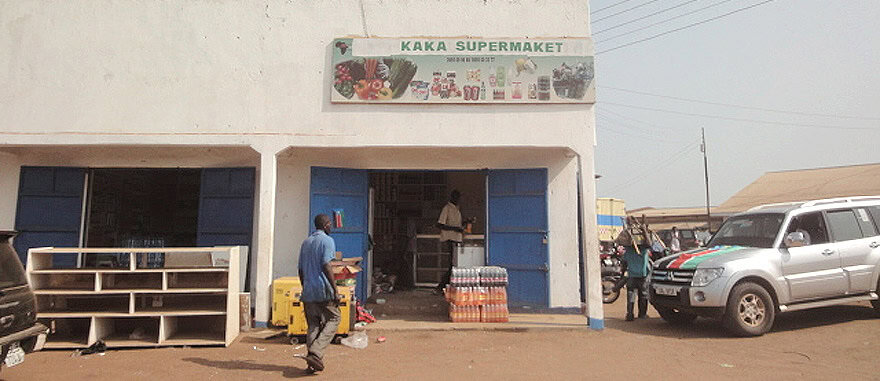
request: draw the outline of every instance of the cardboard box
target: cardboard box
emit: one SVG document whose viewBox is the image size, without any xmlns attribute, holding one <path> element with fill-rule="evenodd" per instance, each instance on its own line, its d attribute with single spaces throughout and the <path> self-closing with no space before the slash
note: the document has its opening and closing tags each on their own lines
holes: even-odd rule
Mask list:
<svg viewBox="0 0 880 381">
<path fill-rule="evenodd" d="M 362 271 L 362 269 L 359 265 L 363 258 L 361 257 L 343 258 L 342 252 L 338 251 L 335 254 L 336 259 L 331 262 L 331 264 L 335 280 L 356 278 L 358 272 Z"/>
</svg>

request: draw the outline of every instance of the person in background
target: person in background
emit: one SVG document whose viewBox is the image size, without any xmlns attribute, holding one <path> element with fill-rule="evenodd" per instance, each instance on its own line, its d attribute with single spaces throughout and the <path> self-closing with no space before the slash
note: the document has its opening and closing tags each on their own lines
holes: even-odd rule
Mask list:
<svg viewBox="0 0 880 381">
<path fill-rule="evenodd" d="M 445 287 L 449 284 L 455 260 L 455 248 L 463 242 L 463 235 L 462 218 L 460 210 L 458 206 L 461 198 L 461 193 L 457 190 L 453 190 L 450 196 L 450 200 L 443 208 L 441 212 L 436 225 L 440 230 L 440 236 L 439 240 L 442 248 L 445 252 L 449 254 L 449 266 L 441 281 L 435 290 L 435 294 L 442 294 Z"/>
<path fill-rule="evenodd" d="M 323 356 L 325 350 L 334 337 L 340 322 L 339 295 L 334 282 L 334 278 L 330 261 L 334 258 L 336 249 L 334 240 L 330 237 L 332 221 L 327 214 L 319 214 L 314 218 L 315 231 L 302 243 L 299 257 L 298 270 L 303 289 L 301 297 L 304 307 L 307 325 L 307 354 L 304 358 L 308 365 L 308 371 L 313 372 L 324 370 Z"/>
<path fill-rule="evenodd" d="M 650 232 L 644 227 L 641 232 L 632 232 L 628 229 L 621 233 L 618 237 L 617 242 L 624 247 L 625 251 L 623 255 L 622 270 L 626 277 L 627 297 L 627 312 L 625 321 L 634 321 L 634 310 L 636 297 L 638 296 L 638 318 L 642 319 L 647 317 L 648 298 L 647 279 L 649 273 L 650 265 L 651 245 L 652 241 Z"/>
<path fill-rule="evenodd" d="M 670 240 L 669 247 L 671 254 L 676 254 L 681 251 L 680 235 L 678 231 L 677 227 L 673 226 L 672 228 Z"/>
<path fill-rule="evenodd" d="M 698 228 L 695 234 L 695 237 L 699 243 L 700 246 L 706 246 L 711 237 L 711 233 L 709 233 L 708 229 L 704 228 Z"/>
</svg>

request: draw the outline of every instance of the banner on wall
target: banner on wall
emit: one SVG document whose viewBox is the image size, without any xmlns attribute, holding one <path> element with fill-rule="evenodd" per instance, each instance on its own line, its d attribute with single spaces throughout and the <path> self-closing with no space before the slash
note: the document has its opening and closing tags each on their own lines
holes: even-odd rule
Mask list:
<svg viewBox="0 0 880 381">
<path fill-rule="evenodd" d="M 590 38 L 530 39 L 420 38 L 339 38 L 332 41 L 331 101 L 335 103 L 472 104 L 486 104 L 595 103 L 593 46 Z"/>
</svg>

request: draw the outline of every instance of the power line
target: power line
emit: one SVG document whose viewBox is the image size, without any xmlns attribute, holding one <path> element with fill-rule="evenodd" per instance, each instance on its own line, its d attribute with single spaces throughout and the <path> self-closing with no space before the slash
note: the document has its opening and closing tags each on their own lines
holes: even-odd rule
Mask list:
<svg viewBox="0 0 880 381">
<path fill-rule="evenodd" d="M 628 117 L 607 109 L 597 110 L 596 115 L 606 119 L 618 125 L 630 128 L 630 129 L 655 136 L 667 134 L 674 129 L 669 127 L 659 126 Z M 646 125 L 646 127 L 635 125 L 632 122 Z M 676 142 L 681 142 L 684 140 L 676 140 Z M 620 119 L 627 119 L 628 121 L 623 121 Z"/>
<path fill-rule="evenodd" d="M 772 2 L 773 0 L 765 0 L 765 1 L 741 8 L 735 10 L 727 13 L 704 20 L 668 31 L 642 39 L 601 51 L 595 54 L 605 53 L 647 41 L 669 34 L 703 24 L 716 20 L 753 8 Z"/>
<path fill-rule="evenodd" d="M 681 140 L 674 140 L 657 137 L 656 134 L 650 133 L 614 119 L 610 118 L 606 115 L 600 114 L 596 115 L 601 119 L 611 123 L 613 125 L 626 129 L 630 132 L 619 131 L 611 129 L 599 129 L 599 131 L 606 131 L 640 138 L 641 139 L 647 139 L 659 142 L 676 143 L 681 143 Z"/>
<path fill-rule="evenodd" d="M 603 33 L 607 31 L 619 28 L 651 17 L 673 10 L 694 2 L 698 1 L 700 0 L 690 0 L 683 3 L 670 7 L 661 10 L 638 18 L 607 28 L 601 30 L 593 33 L 595 35 Z"/>
<path fill-rule="evenodd" d="M 646 169 L 646 170 L 631 178 L 614 188 L 616 193 L 628 187 L 637 183 L 645 176 L 664 166 L 671 164 L 679 159 L 689 152 L 688 151 L 699 145 L 699 140 L 698 140 L 687 145 L 681 150 L 669 156 L 655 165 Z"/>
<path fill-rule="evenodd" d="M 661 0 L 650 0 L 646 2 L 626 9 L 598 19 L 594 20 L 592 20 L 593 23 L 602 21 L 609 18 L 637 9 L 655 2 L 659 1 Z"/>
<path fill-rule="evenodd" d="M 618 2 L 604 7 L 591 12 L 590 11 L 590 15 L 609 9 L 627 2 L 632 1 L 630 0 L 623 0 Z"/>
<path fill-rule="evenodd" d="M 717 115 L 694 113 L 684 112 L 673 110 L 623 104 L 611 102 L 601 102 L 601 104 L 645 110 L 688 116 L 692 116 L 715 119 L 743 122 L 788 126 L 846 130 L 878 130 L 878 128 L 862 127 L 855 127 L 828 125 L 785 122 L 763 120 L 721 116 Z"/>
<path fill-rule="evenodd" d="M 607 89 L 636 94 L 655 97 L 664 98 L 688 102 L 736 108 L 786 114 L 808 116 L 824 117 L 848 119 L 869 120 L 880 120 L 878 117 L 867 117 L 832 114 L 812 113 L 782 110 L 766 108 L 750 106 L 707 101 L 658 94 L 639 91 L 606 86 L 601 86 L 600 89 Z"/>
<path fill-rule="evenodd" d="M 643 27 L 639 28 L 620 34 L 607 38 L 600 40 L 603 42 L 612 40 L 631 34 L 636 33 L 649 28 L 659 25 L 687 16 L 688 16 L 729 2 L 733 0 L 724 0 L 717 3 L 710 4 L 710 5 L 693 10 L 680 15 L 676 16 L 653 23 Z"/>
<path fill-rule="evenodd" d="M 622 114 L 613 111 L 606 108 L 601 110 L 602 113 L 609 113 L 614 116 L 620 118 L 624 119 L 641 124 L 658 129 L 665 130 L 667 131 L 673 129 L 672 127 L 662 126 L 655 124 L 647 122 Z"/>
</svg>

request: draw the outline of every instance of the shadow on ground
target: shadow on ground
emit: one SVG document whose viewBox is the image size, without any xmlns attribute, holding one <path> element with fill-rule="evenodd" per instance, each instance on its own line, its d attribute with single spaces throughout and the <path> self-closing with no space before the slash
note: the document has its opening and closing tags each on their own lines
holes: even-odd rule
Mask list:
<svg viewBox="0 0 880 381">
<path fill-rule="evenodd" d="M 724 329 L 720 321 L 711 319 L 699 318 L 693 323 L 686 325 L 675 325 L 667 323 L 661 319 L 654 309 L 650 309 L 648 319 L 637 319 L 632 322 L 627 322 L 621 317 L 605 317 L 606 328 L 618 330 L 630 333 L 682 339 L 697 338 L 735 338 Z M 774 326 L 770 333 L 793 331 L 833 325 L 856 321 L 877 319 L 878 315 L 870 306 L 860 305 L 842 305 L 808 310 L 777 314 Z"/>
<path fill-rule="evenodd" d="M 313 375 L 304 368 L 289 367 L 270 364 L 261 364 L 248 361 L 237 360 L 227 361 L 212 360 L 204 358 L 189 357 L 181 360 L 204 366 L 227 370 L 242 370 L 272 372 L 280 372 L 286 378 L 297 378 L 311 376 Z"/>
</svg>

